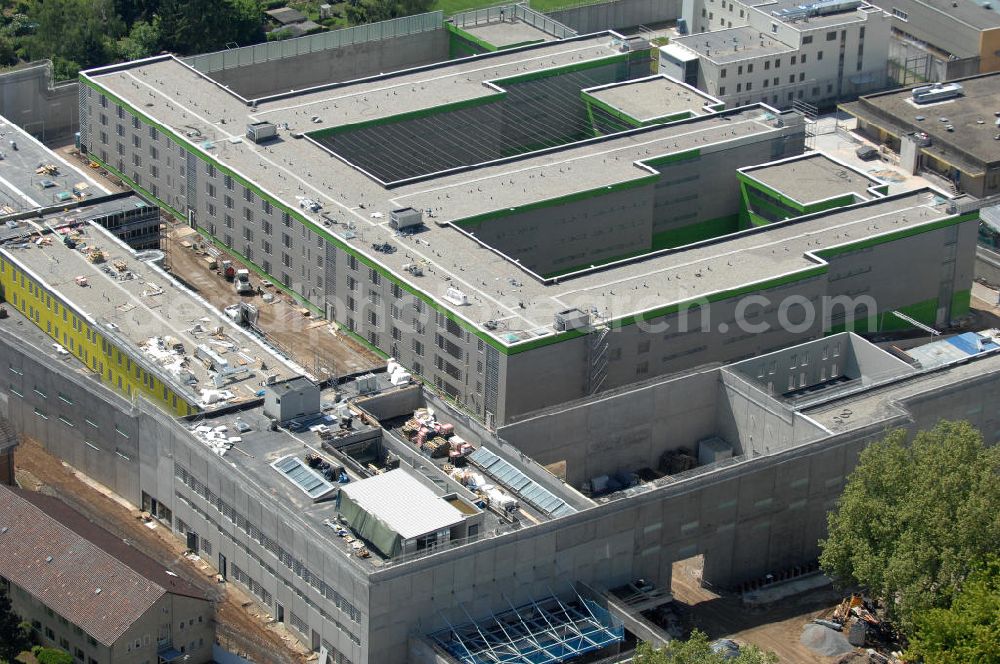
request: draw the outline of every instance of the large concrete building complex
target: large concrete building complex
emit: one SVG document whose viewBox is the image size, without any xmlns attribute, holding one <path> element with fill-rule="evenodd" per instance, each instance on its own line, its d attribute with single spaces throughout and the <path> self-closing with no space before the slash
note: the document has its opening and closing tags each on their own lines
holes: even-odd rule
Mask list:
<svg viewBox="0 0 1000 664">
<path fill-rule="evenodd" d="M 13 611 L 31 625 L 35 637 L 46 646 L 62 648 L 81 664 L 162 664 L 181 661 L 202 664 L 211 663 L 214 626 L 212 602 L 196 588 L 51 496 L 0 486 L 0 546 L 5 554 L 0 557 L 0 584 L 10 597 Z"/>
<path fill-rule="evenodd" d="M 370 79 L 291 92 L 275 80 L 271 97 L 248 99 L 168 56 L 86 72 L 81 78 L 81 142 L 91 156 L 358 338 L 396 360 L 488 423 L 499 424 L 532 410 L 710 361 L 745 357 L 837 329 L 821 316 L 796 334 L 774 327 L 772 334 L 691 334 L 676 323 L 680 311 L 706 298 L 728 327 L 740 294 L 791 291 L 813 299 L 857 292 L 841 272 L 884 269 L 895 274 L 901 258 L 923 255 L 924 264 L 942 266 L 911 280 L 864 280 L 879 309 L 864 316 L 876 320 L 897 309 L 919 306 L 924 322 L 939 324 L 963 314 L 972 276 L 941 247 L 974 244 L 975 215 L 958 215 L 938 193 L 927 191 L 892 197 L 869 196 L 854 205 L 751 231 L 736 169 L 802 154 L 804 133 L 801 116 L 759 104 L 718 112 L 718 101 L 669 78 L 652 78 L 649 46 L 606 33 L 529 45 Z M 868 257 L 873 265 L 845 267 Z"/>
<path fill-rule="evenodd" d="M 371 384 L 320 388 L 305 379 L 272 387 L 279 394 L 231 403 L 228 407 L 179 418 L 145 400 L 129 401 L 107 384 L 92 381 L 82 363 L 53 349 L 50 337 L 15 310 L 0 326 L 7 376 L 0 388 L 0 413 L 12 426 L 137 505 L 142 504 L 231 582 L 244 586 L 266 610 L 314 650 L 326 649 L 335 662 L 477 661 L 470 652 L 503 648 L 523 653 L 531 639 L 505 640 L 487 628 L 495 616 L 533 626 L 530 638 L 557 640 L 584 630 L 594 639 L 552 662 L 589 650 L 616 652 L 624 630 L 656 640 L 657 627 L 616 599 L 611 590 L 638 577 L 669 590 L 672 562 L 703 554 L 705 582 L 724 588 L 806 567 L 814 560 L 826 517 L 861 449 L 891 426 L 925 427 L 942 417 L 967 417 L 992 442 L 1000 436 L 995 401 L 1000 394 L 1000 359 L 994 331 L 955 340 L 947 349 L 896 357 L 847 332 L 724 366 L 715 365 L 644 382 L 533 414 L 491 433 L 422 386 L 387 387 L 371 397 Z M 445 461 L 406 440 L 409 418 L 425 406 L 475 448 L 462 472 L 445 471 Z M 320 411 L 279 424 L 267 404 L 291 397 Z M 487 644 L 474 637 L 482 629 L 493 635 Z"/>
<path fill-rule="evenodd" d="M 82 73 L 80 146 L 89 158 L 356 339 L 392 358 L 383 373 L 323 382 L 220 313 L 158 266 L 159 253 L 134 250 L 95 214 L 41 209 L 0 237 L 0 371 L 0 427 L 42 441 L 46 449 L 147 512 L 312 649 L 336 664 L 554 663 L 619 654 L 632 637 L 660 641 L 664 632 L 616 590 L 644 578 L 643 608 L 669 599 L 674 562 L 701 555 L 705 582 L 724 589 L 812 568 L 827 519 L 861 450 L 891 427 L 923 428 L 944 417 L 969 419 L 991 443 L 1000 438 L 1000 331 L 971 332 L 907 350 L 877 347 L 854 331 L 943 330 L 968 313 L 979 212 L 935 188 L 890 193 L 885 183 L 830 156 L 804 150 L 804 117 L 753 98 L 732 109 L 687 82 L 657 74 L 650 44 L 608 32 L 550 40 L 514 21 L 508 33 L 494 25 L 455 25 L 452 45 L 487 53 L 347 82 L 319 82 L 329 54 L 289 56 L 302 87 L 281 78 L 281 59 L 205 73 L 167 55 Z M 830 38 L 830 59 L 857 47 L 827 13 L 804 22 Z M 884 19 L 878 9 L 853 6 L 843 31 Z"/>
<path fill-rule="evenodd" d="M 877 7 L 858 0 L 849 2 L 828 0 L 803 4 L 796 2 L 755 2 L 735 0 L 690 0 L 682 4 L 683 19 L 691 34 L 674 39 L 660 50 L 660 70 L 720 98 L 730 107 L 759 102 L 786 109 L 798 101 L 818 106 L 828 106 L 839 100 L 885 87 L 890 27 L 889 15 Z"/>
</svg>

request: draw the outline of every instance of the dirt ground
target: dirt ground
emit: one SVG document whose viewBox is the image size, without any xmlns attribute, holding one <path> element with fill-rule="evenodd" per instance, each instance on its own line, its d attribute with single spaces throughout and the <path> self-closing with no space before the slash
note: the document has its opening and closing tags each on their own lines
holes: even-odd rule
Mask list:
<svg viewBox="0 0 1000 664">
<path fill-rule="evenodd" d="M 195 243 L 204 246 L 203 238 L 187 226 L 172 221 L 161 248 L 167 253 L 166 264 L 171 273 L 220 309 L 243 300 L 254 304 L 259 310 L 258 327 L 264 331 L 270 343 L 282 350 L 319 379 L 370 370 L 385 364 L 379 357 L 346 335 L 335 335 L 328 321 L 304 315 L 300 305 L 272 285 L 251 273 L 251 284 L 274 296 L 272 303 L 265 302 L 262 296 L 239 296 L 234 291 L 233 285 L 216 271 L 209 269 L 204 251 L 194 251 Z M 232 256 L 222 255 L 217 260 L 232 259 L 235 266 L 239 268 L 239 261 Z"/>
<path fill-rule="evenodd" d="M 289 634 L 284 626 L 273 622 L 271 618 L 259 610 L 249 595 L 232 585 L 215 581 L 215 571 L 199 559 L 184 557 L 184 546 L 160 523 L 152 530 L 141 520 L 139 511 L 128 506 L 124 500 L 80 474 L 44 449 L 35 440 L 25 439 L 15 452 L 16 479 L 23 488 L 43 492 L 57 497 L 108 531 L 125 540 L 175 573 L 201 588 L 216 601 L 216 637 L 222 646 L 253 661 L 270 664 L 301 664 L 307 661 L 309 653 Z"/>
<path fill-rule="evenodd" d="M 168 232 L 162 248 L 167 254 L 166 265 L 175 276 L 220 309 L 235 303 L 241 299 L 254 303 L 260 312 L 259 326 L 265 333 L 270 343 L 282 350 L 319 379 L 359 372 L 381 367 L 385 363 L 376 355 L 347 335 L 335 335 L 326 321 L 302 315 L 301 308 L 294 300 L 252 275 L 252 283 L 264 285 L 264 292 L 275 294 L 275 300 L 268 305 L 259 296 L 243 297 L 236 295 L 230 282 L 208 268 L 202 255 L 180 243 L 186 241 L 192 243 L 202 240 L 194 231 L 173 219 L 164 217 L 168 224 Z M 113 191 L 127 190 L 116 177 L 100 169 L 90 169 L 88 160 L 82 159 L 73 145 L 55 149 L 62 156 L 85 169 L 96 179 Z M 224 256 L 219 259 L 228 258 L 239 268 L 240 261 L 232 256 Z"/>
<path fill-rule="evenodd" d="M 820 656 L 802 644 L 800 639 L 804 626 L 815 618 L 829 618 L 842 597 L 831 589 L 810 592 L 790 598 L 773 607 L 762 610 L 745 608 L 737 595 L 721 595 L 700 586 L 701 565 L 690 560 L 674 564 L 672 591 L 677 602 L 686 605 L 691 624 L 707 634 L 712 639 L 729 638 L 741 643 L 749 643 L 775 653 L 782 664 L 834 664 L 842 658 Z"/>
</svg>

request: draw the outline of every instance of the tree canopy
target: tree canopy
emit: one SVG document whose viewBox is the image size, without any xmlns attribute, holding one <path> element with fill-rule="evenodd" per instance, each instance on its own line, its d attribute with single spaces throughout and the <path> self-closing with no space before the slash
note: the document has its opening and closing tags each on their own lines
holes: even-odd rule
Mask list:
<svg viewBox="0 0 1000 664">
<path fill-rule="evenodd" d="M 728 659 L 725 654 L 714 650 L 706 634 L 695 629 L 688 640 L 674 640 L 662 649 L 654 649 L 647 643 L 639 644 L 632 662 L 636 664 L 776 664 L 778 660 L 774 654 L 764 651 L 753 645 L 743 645 L 737 657 Z"/>
<path fill-rule="evenodd" d="M 104 65 L 118 61 L 146 57 L 165 51 L 186 55 L 223 49 L 233 44 L 243 46 L 264 41 L 264 15 L 259 0 L 18 0 L 11 8 L 0 15 L 0 66 L 16 64 L 20 60 L 52 59 L 56 79 L 72 78 L 82 69 Z"/>
<path fill-rule="evenodd" d="M 23 626 L 19 617 L 13 612 L 8 594 L 4 589 L 0 587 L 0 662 L 14 662 L 15 657 L 30 646 L 29 635 Z"/>
<path fill-rule="evenodd" d="M 74 664 L 74 657 L 67 652 L 59 649 L 36 646 L 31 650 L 38 664 Z"/>
<path fill-rule="evenodd" d="M 952 664 L 1000 662 L 1000 558 L 992 558 L 988 563 L 968 576 L 948 609 L 936 608 L 916 614 L 914 627 L 906 654 L 908 659 L 933 664 Z"/>
<path fill-rule="evenodd" d="M 941 422 L 931 430 L 919 432 L 908 446 L 906 432 L 898 429 L 862 452 L 835 510 L 828 515 L 829 536 L 820 542 L 822 570 L 843 584 L 860 584 L 885 603 L 889 617 L 910 633 L 916 615 L 931 608 L 947 608 L 967 575 L 995 552 L 1000 535 L 1000 448 L 986 448 L 981 435 L 966 422 Z"/>
</svg>

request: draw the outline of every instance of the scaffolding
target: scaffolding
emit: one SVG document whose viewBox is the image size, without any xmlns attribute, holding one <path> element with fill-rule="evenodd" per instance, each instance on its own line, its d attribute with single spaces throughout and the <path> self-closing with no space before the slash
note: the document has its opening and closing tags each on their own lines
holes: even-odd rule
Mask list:
<svg viewBox="0 0 1000 664">
<path fill-rule="evenodd" d="M 486 619 L 453 626 L 430 635 L 429 638 L 462 664 L 555 664 L 568 661 L 588 653 L 621 643 L 624 639 L 624 628 L 609 612 L 592 601 L 583 599 L 578 593 L 566 602 L 551 594 L 546 598 L 492 615 Z"/>
</svg>

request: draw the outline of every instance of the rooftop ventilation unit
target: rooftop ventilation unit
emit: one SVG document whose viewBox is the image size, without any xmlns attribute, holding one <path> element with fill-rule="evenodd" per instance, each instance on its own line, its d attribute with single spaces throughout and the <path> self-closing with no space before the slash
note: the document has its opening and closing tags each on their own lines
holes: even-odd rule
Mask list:
<svg viewBox="0 0 1000 664">
<path fill-rule="evenodd" d="M 390 216 L 390 227 L 396 230 L 401 230 L 413 228 L 419 226 L 423 223 L 422 218 L 424 214 L 420 211 L 410 207 L 396 209 L 391 211 Z"/>
<path fill-rule="evenodd" d="M 944 83 L 917 87 L 912 90 L 912 98 L 915 103 L 927 103 L 944 100 L 959 96 L 964 93 L 963 88 L 959 83 Z"/>
<path fill-rule="evenodd" d="M 554 328 L 558 331 L 565 331 L 586 328 L 590 322 L 590 315 L 577 308 L 566 309 L 555 314 Z"/>
<path fill-rule="evenodd" d="M 861 6 L 861 0 L 820 0 L 820 1 L 772 11 L 772 15 L 783 20 L 794 20 L 817 16 L 824 16 L 853 10 Z"/>
<path fill-rule="evenodd" d="M 453 304 L 460 306 L 464 306 L 468 304 L 468 296 L 462 291 L 453 287 L 448 287 L 444 298 Z"/>
<path fill-rule="evenodd" d="M 253 142 L 259 144 L 277 137 L 277 129 L 276 125 L 270 122 L 262 121 L 248 124 L 246 128 L 246 137 Z"/>
</svg>

